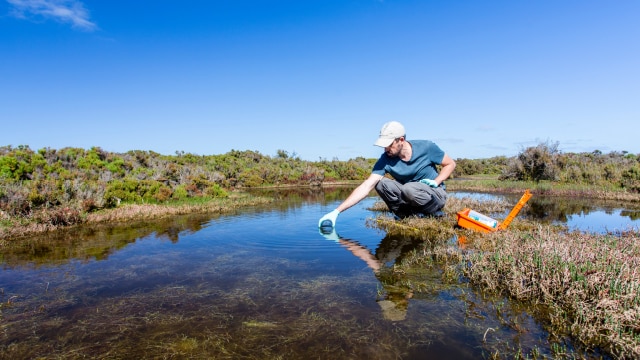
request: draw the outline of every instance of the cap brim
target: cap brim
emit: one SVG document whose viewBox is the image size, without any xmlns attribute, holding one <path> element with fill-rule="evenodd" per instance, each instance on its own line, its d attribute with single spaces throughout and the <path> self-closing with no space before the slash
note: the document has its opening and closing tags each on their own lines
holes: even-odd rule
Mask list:
<svg viewBox="0 0 640 360">
<path fill-rule="evenodd" d="M 382 138 L 378 138 L 374 145 L 381 147 L 387 147 L 391 145 L 395 139 Z"/>
</svg>

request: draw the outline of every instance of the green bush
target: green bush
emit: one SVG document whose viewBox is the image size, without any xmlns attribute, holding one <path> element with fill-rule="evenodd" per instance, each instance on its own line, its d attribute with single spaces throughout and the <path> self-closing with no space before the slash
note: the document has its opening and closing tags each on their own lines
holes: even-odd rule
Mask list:
<svg viewBox="0 0 640 360">
<path fill-rule="evenodd" d="M 125 179 L 121 180 L 115 180 L 108 183 L 104 196 L 104 199 L 107 207 L 113 207 L 119 204 L 121 201 L 126 202 L 141 202 L 142 198 L 138 193 L 138 189 L 139 181 L 131 179 Z"/>
<path fill-rule="evenodd" d="M 622 173 L 621 178 L 622 178 L 621 182 L 621 186 L 626 189 L 632 192 L 640 193 L 640 166 L 635 166 L 630 168 Z"/>
<path fill-rule="evenodd" d="M 219 185 L 214 183 L 214 184 L 209 185 L 204 191 L 207 196 L 215 198 L 224 198 L 228 197 L 228 192 Z"/>
<path fill-rule="evenodd" d="M 189 195 L 184 184 L 179 184 L 174 190 L 171 197 L 175 200 L 181 200 L 185 199 L 189 197 Z"/>
<path fill-rule="evenodd" d="M 86 170 L 91 169 L 100 169 L 104 167 L 105 163 L 96 150 L 93 148 L 77 159 L 77 164 L 78 168 Z"/>
<path fill-rule="evenodd" d="M 121 158 L 115 158 L 113 161 L 109 162 L 105 165 L 106 169 L 121 176 L 123 176 L 125 173 L 124 167 L 125 163 L 123 159 Z"/>
<path fill-rule="evenodd" d="M 15 157 L 9 156 L 0 156 L 0 178 L 6 178 L 13 179 L 17 178 L 14 175 L 18 167 L 18 161 Z"/>
<path fill-rule="evenodd" d="M 262 185 L 264 181 L 261 173 L 260 169 L 254 168 L 250 168 L 238 174 L 238 181 L 242 186 L 249 187 L 257 187 Z"/>
</svg>

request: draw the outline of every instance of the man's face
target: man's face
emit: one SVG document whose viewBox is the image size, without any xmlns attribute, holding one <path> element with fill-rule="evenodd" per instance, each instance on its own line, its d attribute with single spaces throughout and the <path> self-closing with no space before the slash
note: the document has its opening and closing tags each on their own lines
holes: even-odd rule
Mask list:
<svg viewBox="0 0 640 360">
<path fill-rule="evenodd" d="M 387 156 L 392 157 L 398 157 L 402 149 L 403 143 L 403 139 L 401 138 L 397 138 L 388 146 L 384 148 L 387 155 Z"/>
</svg>

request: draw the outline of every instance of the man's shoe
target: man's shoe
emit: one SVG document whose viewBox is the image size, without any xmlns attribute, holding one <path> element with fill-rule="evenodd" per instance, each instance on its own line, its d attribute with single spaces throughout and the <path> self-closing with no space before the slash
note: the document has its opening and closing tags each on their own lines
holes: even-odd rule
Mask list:
<svg viewBox="0 0 640 360">
<path fill-rule="evenodd" d="M 426 218 L 441 218 L 447 215 L 441 210 L 439 210 L 433 213 L 425 214 L 421 214 Z"/>
<path fill-rule="evenodd" d="M 413 215 L 413 214 L 402 211 L 397 211 L 399 212 L 391 213 L 393 214 L 395 219 L 398 220 L 402 220 L 407 218 Z"/>
</svg>

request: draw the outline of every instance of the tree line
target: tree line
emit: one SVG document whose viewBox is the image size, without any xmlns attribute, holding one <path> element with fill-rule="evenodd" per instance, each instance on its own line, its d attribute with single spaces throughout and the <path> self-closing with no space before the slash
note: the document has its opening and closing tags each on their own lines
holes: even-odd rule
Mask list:
<svg viewBox="0 0 640 360">
<path fill-rule="evenodd" d="M 355 158 L 345 161 L 321 159 L 317 161 L 302 160 L 296 155 L 280 149 L 274 157 L 254 151 L 233 150 L 221 155 L 197 155 L 178 151 L 175 155 L 164 155 L 151 151 L 132 150 L 125 153 L 108 152 L 98 147 L 87 149 L 70 147 L 59 149 L 44 148 L 35 151 L 27 146 L 0 146 L 0 220 L 19 217 L 32 217 L 41 213 L 45 222 L 72 223 L 83 214 L 100 209 L 116 207 L 121 203 L 161 203 L 219 198 L 227 197 L 232 190 L 265 186 L 318 186 L 329 182 L 363 180 L 368 176 L 376 159 Z M 632 192 L 640 192 L 640 155 L 623 152 L 562 153 L 558 149 L 558 144 L 546 142 L 524 149 L 516 156 L 510 158 L 502 156 L 485 159 L 458 159 L 454 177 L 461 177 L 482 174 L 495 176 L 502 180 L 535 181 L 549 181 L 561 183 L 616 187 Z"/>
<path fill-rule="evenodd" d="M 327 181 L 356 180 L 366 176 L 372 164 L 371 160 L 360 158 L 344 161 L 332 160 L 306 161 L 281 149 L 274 158 L 255 151 L 243 151 L 233 150 L 223 155 L 197 155 L 178 151 L 175 155 L 164 155 L 151 151 L 132 150 L 125 153 L 108 152 L 98 147 L 87 149 L 70 147 L 59 149 L 44 148 L 35 151 L 27 146 L 21 145 L 16 147 L 8 146 L 0 147 L 0 208 L 2 217 L 22 217 L 34 215 L 34 211 L 60 208 L 85 213 L 99 209 L 116 207 L 121 203 L 162 203 L 195 199 L 224 198 L 234 189 L 274 185 L 318 186 Z"/>
</svg>

